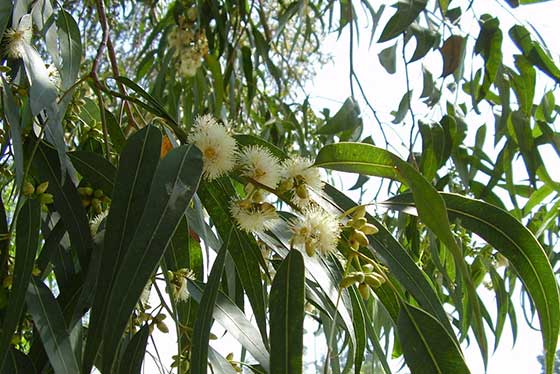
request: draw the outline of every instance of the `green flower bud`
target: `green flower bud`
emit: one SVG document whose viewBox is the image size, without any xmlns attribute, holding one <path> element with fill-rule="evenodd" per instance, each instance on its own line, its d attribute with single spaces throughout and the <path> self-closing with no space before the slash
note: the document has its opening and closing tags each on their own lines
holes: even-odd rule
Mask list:
<svg viewBox="0 0 560 374">
<path fill-rule="evenodd" d="M 350 225 L 354 228 L 358 230 L 360 230 L 366 223 L 367 225 L 367 221 L 365 218 L 361 217 L 359 218 L 354 218 L 354 219 L 350 221 Z"/>
<path fill-rule="evenodd" d="M 22 192 L 24 196 L 28 196 L 32 195 L 35 191 L 35 188 L 32 183 L 28 182 L 27 182 L 23 184 Z"/>
<path fill-rule="evenodd" d="M 357 208 L 354 213 L 354 218 L 362 218 L 364 217 L 366 213 L 366 209 L 365 206 L 362 205 L 358 207 Z"/>
<path fill-rule="evenodd" d="M 93 194 L 94 190 L 90 187 L 79 187 L 78 190 L 79 194 L 83 196 L 90 196 Z"/>
<path fill-rule="evenodd" d="M 53 195 L 48 193 L 44 193 L 40 195 L 40 202 L 45 205 L 52 204 L 54 201 Z"/>
<path fill-rule="evenodd" d="M 361 283 L 358 288 L 359 291 L 363 299 L 367 301 L 369 299 L 370 295 L 370 290 L 368 285 L 364 283 Z"/>
<path fill-rule="evenodd" d="M 354 230 L 351 235 L 350 238 L 352 240 L 356 240 L 360 245 L 364 247 L 369 245 L 369 241 L 367 237 L 362 231 L 358 230 Z"/>
<path fill-rule="evenodd" d="M 368 263 L 368 264 L 363 265 L 363 268 L 364 272 L 369 273 L 373 272 L 374 268 L 373 265 Z"/>
<path fill-rule="evenodd" d="M 375 225 L 368 223 L 366 223 L 361 229 L 362 232 L 367 235 L 372 235 L 376 234 L 379 230 Z"/>
<path fill-rule="evenodd" d="M 45 193 L 49 185 L 49 183 L 50 182 L 46 181 L 40 184 L 36 187 L 35 192 L 39 195 Z"/>
<path fill-rule="evenodd" d="M 96 189 L 94 192 L 94 197 L 99 199 L 100 198 L 104 195 L 103 191 L 99 189 Z"/>
</svg>

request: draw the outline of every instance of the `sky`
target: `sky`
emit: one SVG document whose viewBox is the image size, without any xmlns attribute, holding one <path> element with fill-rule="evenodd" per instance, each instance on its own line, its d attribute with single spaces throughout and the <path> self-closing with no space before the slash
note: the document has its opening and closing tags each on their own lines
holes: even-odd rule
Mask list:
<svg viewBox="0 0 560 374">
<path fill-rule="evenodd" d="M 396 109 L 406 88 L 402 65 L 398 66 L 396 75 L 387 74 L 379 63 L 377 54 L 392 43 L 374 44 L 369 49 L 365 44 L 369 42 L 368 30 L 363 29 L 362 34 L 363 47 L 356 48 L 354 59 L 356 72 L 361 79 L 367 95 L 383 121 L 390 141 L 397 151 L 401 150 L 401 156 L 406 156 L 406 146 L 400 146 L 399 136 L 409 131 L 399 126 L 392 125 L 390 111 Z M 325 107 L 330 108 L 332 113 L 336 112 L 345 99 L 350 96 L 350 88 L 348 82 L 348 32 L 338 38 L 334 35 L 327 36 L 323 46 L 324 50 L 332 55 L 331 62 L 320 68 L 315 79 L 306 86 L 312 106 L 318 111 Z M 539 373 L 541 368 L 535 357 L 542 352 L 542 344 L 540 332 L 531 330 L 524 321 L 521 309 L 517 307 L 518 338 L 514 348 L 509 322 L 506 323 L 499 347 L 490 357 L 487 373 L 492 374 L 513 373 L 511 374 Z M 550 2 L 511 9 L 501 0 L 475 1 L 475 10 L 478 15 L 486 13 L 500 17 L 504 30 L 508 30 L 513 24 L 528 21 L 535 26 L 549 47 L 555 60 L 559 61 L 560 52 L 559 31 L 557 23 L 560 18 L 560 2 L 556 0 Z M 172 328 L 170 333 L 165 335 L 159 334 L 154 335 L 165 365 L 169 367 L 175 337 Z M 478 348 L 472 339 L 471 347 L 464 346 L 465 359 L 473 374 L 485 373 Z M 361 103 L 366 135 L 373 135 L 374 139 L 380 139 L 380 133 L 365 105 Z M 441 71 L 441 57 L 436 50 L 427 59 L 428 68 L 435 76 L 439 76 Z M 480 291 L 482 300 L 492 316 L 495 316 L 495 304 L 494 293 L 484 290 L 481 286 Z M 420 61 L 411 66 L 411 76 L 412 86 L 419 95 L 421 88 Z M 233 350 L 235 342 L 226 335 L 219 344 L 211 344 L 224 355 Z M 469 125 L 477 127 L 486 122 L 491 130 L 494 118 L 473 117 Z M 310 350 L 311 359 L 313 349 L 323 349 L 324 340 L 313 341 L 311 337 L 306 337 L 306 345 Z M 465 34 L 478 35 L 479 27 L 474 19 L 471 24 L 461 31 Z M 504 34 L 504 56 L 516 52 L 515 47 L 508 42 L 508 36 Z M 145 369 L 146 373 L 157 373 L 153 360 L 147 359 Z M 537 89 L 537 100 L 542 89 L 552 87 L 551 81 L 538 81 L 541 90 Z M 558 163 L 557 156 L 548 150 L 543 150 L 543 157 Z M 343 177 L 342 182 L 347 188 L 354 183 L 356 177 Z M 560 180 L 560 168 L 549 168 L 554 179 Z M 427 115 L 432 114 L 426 108 L 418 107 L 419 117 L 422 118 L 422 110 Z M 220 337 L 219 324 L 213 332 Z M 394 368 L 400 368 L 400 361 L 392 363 Z M 467 145 L 473 142 L 472 137 L 465 140 Z M 521 303 L 519 297 L 514 303 L 519 306 Z M 488 153 L 492 155 L 493 149 L 487 148 Z M 493 347 L 493 342 L 490 338 L 489 347 Z M 390 16 L 390 9 L 386 9 L 386 14 Z M 388 5 L 393 2 L 382 1 Z"/>
</svg>

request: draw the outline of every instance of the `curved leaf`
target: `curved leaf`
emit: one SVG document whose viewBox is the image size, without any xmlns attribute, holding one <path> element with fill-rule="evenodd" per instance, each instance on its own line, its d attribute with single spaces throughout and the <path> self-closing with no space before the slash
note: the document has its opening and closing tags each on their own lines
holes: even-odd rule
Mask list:
<svg viewBox="0 0 560 374">
<path fill-rule="evenodd" d="M 129 247 L 121 263 L 114 282 L 107 305 L 107 316 L 103 331 L 103 367 L 106 372 L 110 372 L 118 345 L 131 313 L 139 298 L 150 276 L 155 269 L 181 220 L 198 186 L 202 172 L 202 155 L 196 147 L 184 145 L 173 149 L 159 164 L 154 174 L 153 181 L 144 211 Z"/>
<path fill-rule="evenodd" d="M 25 297 L 29 282 L 31 278 L 35 257 L 39 243 L 39 233 L 41 214 L 41 206 L 38 199 L 28 199 L 23 205 L 17 218 L 16 233 L 16 248 L 12 287 L 4 317 L 2 328 L 0 335 L 0 367 L 2 367 L 2 362 L 6 359 L 11 338 L 18 324 L 25 305 Z"/>
<path fill-rule="evenodd" d="M 457 244 L 451 232 L 444 201 L 433 186 L 417 171 L 409 164 L 389 151 L 363 143 L 338 143 L 327 145 L 321 149 L 316 159 L 315 165 L 321 167 L 348 172 L 352 172 L 370 175 L 388 177 L 405 182 L 411 190 L 419 212 L 419 216 L 422 220 L 442 241 L 450 251 L 465 283 L 467 294 L 467 300 L 463 303 L 472 311 L 471 325 L 481 352 L 485 366 L 488 358 L 488 350 L 481 310 L 477 294 L 461 250 Z"/>
<path fill-rule="evenodd" d="M 269 302 L 270 318 L 270 340 L 271 350 L 270 361 L 271 373 L 301 373 L 303 366 L 303 330 L 305 294 L 305 269 L 302 254 L 296 250 L 291 250 L 279 267 L 272 283 Z"/>
<path fill-rule="evenodd" d="M 208 360 L 208 352 L 210 333 L 213 322 L 213 310 L 215 307 L 216 300 L 224 267 L 227 250 L 231 233 L 224 243 L 215 260 L 210 273 L 201 299 L 193 331 L 193 337 L 190 368 L 194 372 L 203 374 L 207 372 Z"/>
<path fill-rule="evenodd" d="M 62 89 L 67 90 L 73 85 L 77 78 L 79 73 L 81 63 L 82 51 L 80 32 L 77 24 L 73 17 L 69 13 L 62 9 L 58 13 L 57 25 L 58 27 L 58 33 L 62 62 L 61 76 L 62 80 Z"/>
<path fill-rule="evenodd" d="M 74 374 L 79 372 L 79 367 L 70 342 L 70 337 L 60 307 L 47 286 L 38 279 L 32 278 L 28 290 L 26 297 L 26 301 L 29 312 L 33 318 L 34 324 L 37 329 L 50 363 L 56 373 L 66 374 Z"/>
<path fill-rule="evenodd" d="M 462 226 L 480 236 L 508 259 L 519 275 L 536 306 L 542 330 L 544 348 L 547 353 L 547 367 L 551 369 L 556 349 L 558 336 L 560 329 L 560 301 L 558 288 L 553 271 L 547 256 L 538 241 L 526 227 L 507 212 L 483 201 L 467 198 L 457 194 L 441 193 L 441 197 L 445 200 L 449 214 L 453 218 L 459 219 Z M 410 194 L 405 193 L 382 204 L 390 206 L 413 206 Z"/>
<path fill-rule="evenodd" d="M 413 373 L 436 373 L 440 374 L 449 373 L 454 373 L 458 374 L 470 372 L 464 361 L 460 348 L 446 330 L 437 320 L 427 313 L 420 309 L 410 304 L 404 303 L 399 315 L 397 329 L 398 334 L 404 356 L 407 363 Z"/>
</svg>

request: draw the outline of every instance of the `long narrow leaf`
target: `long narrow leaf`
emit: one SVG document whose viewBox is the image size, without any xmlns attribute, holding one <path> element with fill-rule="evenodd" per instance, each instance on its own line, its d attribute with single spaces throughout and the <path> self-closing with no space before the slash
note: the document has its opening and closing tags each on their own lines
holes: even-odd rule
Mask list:
<svg viewBox="0 0 560 374">
<path fill-rule="evenodd" d="M 303 364 L 303 329 L 305 294 L 305 269 L 302 254 L 296 250 L 292 250 L 280 265 L 272 283 L 269 302 L 270 318 L 270 339 L 271 351 L 270 360 L 271 373 L 291 373 L 296 374 L 302 372 Z"/>
<path fill-rule="evenodd" d="M 213 312 L 218 293 L 225 262 L 228 247 L 231 234 L 230 234 L 216 257 L 201 299 L 199 305 L 198 313 L 193 332 L 193 341 L 191 357 L 191 371 L 202 374 L 207 372 L 208 362 L 208 351 L 210 332 L 213 322 Z"/>
<path fill-rule="evenodd" d="M 41 207 L 40 203 L 36 198 L 25 202 L 21 209 L 17 218 L 16 233 L 16 253 L 14 269 L 14 276 L 8 306 L 5 312 L 2 330 L 0 334 L 0 367 L 2 367 L 2 362 L 6 359 L 12 335 L 15 331 L 20 319 L 25 303 L 25 297 L 32 272 L 36 253 L 39 243 L 39 233 L 41 213 Z"/>
<path fill-rule="evenodd" d="M 79 372 L 79 368 L 77 360 L 70 343 L 70 337 L 59 306 L 48 287 L 38 279 L 32 278 L 28 290 L 26 297 L 26 301 L 29 313 L 32 315 L 34 323 L 38 331 L 45 350 L 49 358 L 50 363 L 57 374 L 74 374 Z"/>
<path fill-rule="evenodd" d="M 172 149 L 159 164 L 155 172 L 152 185 L 145 209 L 131 243 L 121 263 L 114 282 L 107 305 L 108 316 L 103 329 L 103 366 L 105 371 L 110 372 L 118 344 L 125 329 L 131 313 L 141 294 L 145 285 L 161 259 L 192 198 L 198 187 L 202 172 L 202 156 L 199 150 L 193 146 L 184 146 Z"/>
</svg>

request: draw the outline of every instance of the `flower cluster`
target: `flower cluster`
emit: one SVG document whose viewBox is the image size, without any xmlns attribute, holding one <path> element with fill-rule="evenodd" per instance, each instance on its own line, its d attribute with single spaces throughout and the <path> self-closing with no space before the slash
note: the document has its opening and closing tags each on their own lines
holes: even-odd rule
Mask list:
<svg viewBox="0 0 560 374">
<path fill-rule="evenodd" d="M 203 158 L 203 174 L 207 180 L 212 180 L 221 176 L 231 171 L 235 165 L 235 159 L 237 152 L 237 146 L 235 140 L 226 127 L 221 125 L 210 115 L 205 115 L 196 119 L 192 130 L 188 138 L 189 142 L 195 145 L 201 150 Z"/>
<path fill-rule="evenodd" d="M 208 54 L 208 44 L 206 36 L 203 31 L 195 32 L 187 25 L 182 18 L 178 27 L 170 32 L 168 36 L 168 43 L 171 48 L 174 48 L 174 55 L 177 61 L 178 69 L 179 73 L 186 77 L 192 77 L 196 75 L 197 69 L 201 66 L 203 58 Z"/>
<path fill-rule="evenodd" d="M 9 57 L 14 58 L 22 58 L 25 54 L 25 47 L 30 45 L 32 36 L 32 31 L 31 20 L 30 16 L 24 16 L 20 21 L 18 27 L 14 29 L 7 29 L 5 33 L 5 38 L 7 42 L 6 52 Z"/>
<path fill-rule="evenodd" d="M 190 295 L 188 291 L 187 284 L 187 280 L 194 280 L 195 278 L 194 272 L 192 270 L 184 268 L 185 269 L 180 269 L 174 272 L 168 271 L 168 276 L 171 287 L 171 293 L 173 297 L 177 302 L 186 302 Z"/>
<path fill-rule="evenodd" d="M 268 199 L 269 192 L 272 192 L 291 204 L 300 213 L 300 218 L 289 223 L 293 234 L 292 245 L 306 251 L 310 257 L 318 252 L 325 255 L 336 250 L 341 231 L 341 225 L 338 218 L 318 206 L 312 199 L 312 193 L 320 194 L 323 184 L 319 170 L 313 166 L 313 162 L 309 159 L 297 156 L 282 161 L 263 145 L 248 145 L 238 151 L 235 139 L 230 134 L 227 128 L 221 125 L 210 114 L 197 118 L 188 139 L 201 150 L 203 157 L 203 171 L 205 179 L 210 181 L 235 170 L 246 180 L 244 197 L 230 201 L 229 210 L 238 228 L 249 233 L 259 233 L 273 228 L 280 219 L 275 207 Z"/>
</svg>

